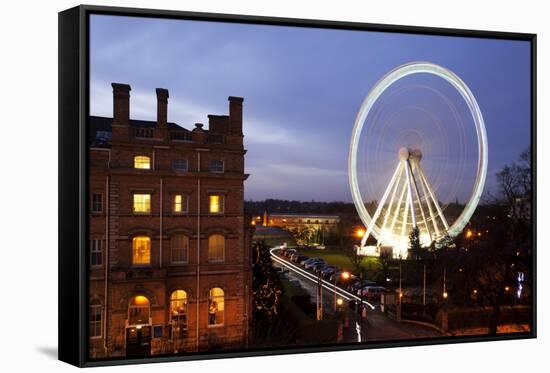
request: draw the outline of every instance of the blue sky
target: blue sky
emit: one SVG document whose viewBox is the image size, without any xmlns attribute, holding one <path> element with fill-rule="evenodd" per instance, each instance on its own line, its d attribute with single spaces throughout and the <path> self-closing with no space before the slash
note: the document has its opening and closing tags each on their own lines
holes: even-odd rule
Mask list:
<svg viewBox="0 0 550 373">
<path fill-rule="evenodd" d="M 196 121 L 207 124 L 207 114 L 226 114 L 228 110 L 227 96 L 244 96 L 244 126 L 246 154 L 246 171 L 251 175 L 245 185 L 245 198 L 256 200 L 271 198 L 326 201 L 351 201 L 347 170 L 348 146 L 354 120 L 361 103 L 376 81 L 393 68 L 411 61 L 429 61 L 446 67 L 461 77 L 474 93 L 485 119 L 489 143 L 489 162 L 486 189 L 495 188 L 495 172 L 514 160 L 530 143 L 530 47 L 529 42 L 288 27 L 93 15 L 90 28 L 91 115 L 112 116 L 112 100 L 111 81 L 131 84 L 131 118 L 155 120 L 156 114 L 155 87 L 170 89 L 168 119 L 190 129 Z M 477 155 L 473 153 L 472 121 L 458 95 L 435 78 L 419 76 L 402 82 L 378 102 L 377 116 L 369 117 L 371 133 L 365 132 L 364 149 L 365 159 L 377 159 L 375 166 L 363 165 L 365 187 L 376 196 L 394 165 L 390 157 L 379 156 L 380 146 L 371 143 L 398 145 L 400 138 L 425 147 L 426 172 L 446 200 L 465 199 L 469 195 L 468 172 L 455 172 L 458 165 L 466 169 Z M 459 136 L 466 136 L 462 148 L 453 145 Z M 434 161 L 439 157 L 447 156 L 445 162 Z"/>
</svg>

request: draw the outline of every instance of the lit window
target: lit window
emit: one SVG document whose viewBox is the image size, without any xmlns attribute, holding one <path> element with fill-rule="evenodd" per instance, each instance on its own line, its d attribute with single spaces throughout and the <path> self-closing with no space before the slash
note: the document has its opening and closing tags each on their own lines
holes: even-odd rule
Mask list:
<svg viewBox="0 0 550 373">
<path fill-rule="evenodd" d="M 101 213 L 102 211 L 102 194 L 98 193 L 93 193 L 92 196 L 92 203 L 91 210 L 92 208 L 92 213 Z"/>
<path fill-rule="evenodd" d="M 128 321 L 129 325 L 133 325 L 148 324 L 150 316 L 150 303 L 147 297 L 142 295 L 138 295 L 131 299 L 129 306 L 128 313 Z"/>
<path fill-rule="evenodd" d="M 220 195 L 210 195 L 209 198 L 209 212 L 212 213 L 223 213 L 224 211 L 224 196 Z"/>
<path fill-rule="evenodd" d="M 150 213 L 151 211 L 151 195 L 149 194 L 134 194 L 133 197 L 133 212 L 136 213 Z"/>
<path fill-rule="evenodd" d="M 176 290 L 171 294 L 170 301 L 170 312 L 171 334 L 171 339 L 180 339 L 185 337 L 185 333 L 187 329 L 187 293 L 183 290 Z"/>
<path fill-rule="evenodd" d="M 151 263 L 151 241 L 149 237 L 143 236 L 138 236 L 133 238 L 132 247 L 133 251 L 132 260 L 133 265 L 143 265 Z"/>
<path fill-rule="evenodd" d="M 223 173 L 224 171 L 224 162 L 220 160 L 211 160 L 209 166 L 209 171 L 212 172 L 219 173 Z"/>
<path fill-rule="evenodd" d="M 135 156 L 134 159 L 134 168 L 137 169 L 151 169 L 151 162 L 150 157 L 146 156 Z"/>
<path fill-rule="evenodd" d="M 180 194 L 175 194 L 173 200 L 173 212 L 176 213 L 183 213 L 187 212 L 187 203 L 188 201 L 187 196 Z"/>
<path fill-rule="evenodd" d="M 90 338 L 97 338 L 102 336 L 102 306 L 99 300 L 92 300 L 90 304 L 89 328 L 89 334 Z"/>
<path fill-rule="evenodd" d="M 208 260 L 211 262 L 224 262 L 225 238 L 223 235 L 215 234 L 208 237 Z"/>
<path fill-rule="evenodd" d="M 171 237 L 171 263 L 184 263 L 188 262 L 188 258 L 189 238 L 183 234 L 177 234 Z"/>
<path fill-rule="evenodd" d="M 212 288 L 209 292 L 208 322 L 208 325 L 224 325 L 224 291 L 220 288 Z"/>
<path fill-rule="evenodd" d="M 94 239 L 90 240 L 90 260 L 91 266 L 101 266 L 102 264 L 102 240 L 98 239 Z"/>
<path fill-rule="evenodd" d="M 188 171 L 188 161 L 185 159 L 177 159 L 173 161 L 172 166 L 175 171 L 179 171 L 184 172 Z"/>
</svg>

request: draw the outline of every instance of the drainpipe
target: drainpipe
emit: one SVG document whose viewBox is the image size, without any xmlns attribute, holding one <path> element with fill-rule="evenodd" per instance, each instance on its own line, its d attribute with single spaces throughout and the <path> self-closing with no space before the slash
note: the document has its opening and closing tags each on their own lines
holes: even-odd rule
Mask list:
<svg viewBox="0 0 550 373">
<path fill-rule="evenodd" d="M 200 276 L 199 272 L 200 268 L 200 238 L 201 234 L 200 227 L 201 201 L 201 183 L 200 176 L 201 166 L 200 168 L 201 160 L 201 153 L 197 151 L 197 203 L 198 201 L 197 208 L 197 255 L 196 278 L 196 285 L 197 283 L 196 292 L 196 344 L 197 352 L 199 349 L 199 326 L 200 304 Z"/>
<path fill-rule="evenodd" d="M 163 264 L 163 179 L 161 176 L 160 181 L 160 225 L 159 229 L 160 233 L 159 243 L 160 263 L 160 268 L 162 268 Z"/>
<path fill-rule="evenodd" d="M 108 323 L 107 319 L 108 313 L 108 285 L 109 263 L 109 226 L 110 208 L 109 203 L 110 181 L 110 177 L 106 175 L 105 196 L 106 194 L 105 211 L 105 218 L 106 222 L 105 229 L 105 262 L 104 285 L 104 304 L 103 327 L 103 338 L 105 355 L 107 355 L 108 350 L 107 339 L 107 329 Z M 109 153 L 109 160 L 110 158 L 110 151 Z"/>
</svg>

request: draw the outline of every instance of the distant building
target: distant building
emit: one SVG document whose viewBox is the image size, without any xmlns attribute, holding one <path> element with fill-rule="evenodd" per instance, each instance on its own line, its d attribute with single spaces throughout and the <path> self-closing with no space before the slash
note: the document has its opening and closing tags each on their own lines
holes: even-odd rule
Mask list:
<svg viewBox="0 0 550 373">
<path fill-rule="evenodd" d="M 301 228 L 303 227 L 315 230 L 320 230 L 327 232 L 336 230 L 340 221 L 340 217 L 337 215 L 328 215 L 306 214 L 291 214 L 269 213 L 267 219 L 268 225 L 271 226 L 281 227 L 286 229 Z"/>
<path fill-rule="evenodd" d="M 272 227 L 260 225 L 256 225 L 253 236 L 253 241 L 264 241 L 267 246 L 271 247 L 285 245 L 290 248 L 297 247 L 294 237 L 282 228 L 276 227 Z"/>
<path fill-rule="evenodd" d="M 203 129 L 202 123 L 189 130 L 167 121 L 168 90 L 157 88 L 157 122 L 130 119 L 130 85 L 113 83 L 114 118 L 89 117 L 89 240 L 89 353 L 92 358 L 122 356 L 181 353 L 226 348 L 244 348 L 247 342 L 250 311 L 251 277 L 250 238 L 245 227 L 243 202 L 245 173 L 242 122 L 242 98 L 229 96 L 229 115 L 209 115 L 209 130 Z"/>
</svg>

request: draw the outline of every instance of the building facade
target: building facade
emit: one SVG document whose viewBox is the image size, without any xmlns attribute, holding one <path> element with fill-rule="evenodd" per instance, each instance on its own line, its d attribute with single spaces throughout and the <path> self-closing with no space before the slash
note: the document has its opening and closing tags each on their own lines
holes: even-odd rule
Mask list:
<svg viewBox="0 0 550 373">
<path fill-rule="evenodd" d="M 191 131 L 167 120 L 168 90 L 157 88 L 157 122 L 130 119 L 130 85 L 113 83 L 113 118 L 90 117 L 89 122 L 89 303 L 89 324 L 90 357 L 137 356 L 205 351 L 246 347 L 250 312 L 251 276 L 250 237 L 245 228 L 243 205 L 245 172 L 242 121 L 243 98 L 229 97 L 229 115 L 209 115 L 208 131 L 198 122 Z"/>
<path fill-rule="evenodd" d="M 301 214 L 292 214 L 270 213 L 264 213 L 264 225 L 281 227 L 286 229 L 303 228 L 308 228 L 316 230 L 322 230 L 326 232 L 336 230 L 338 226 L 340 219 L 338 215 Z"/>
</svg>

